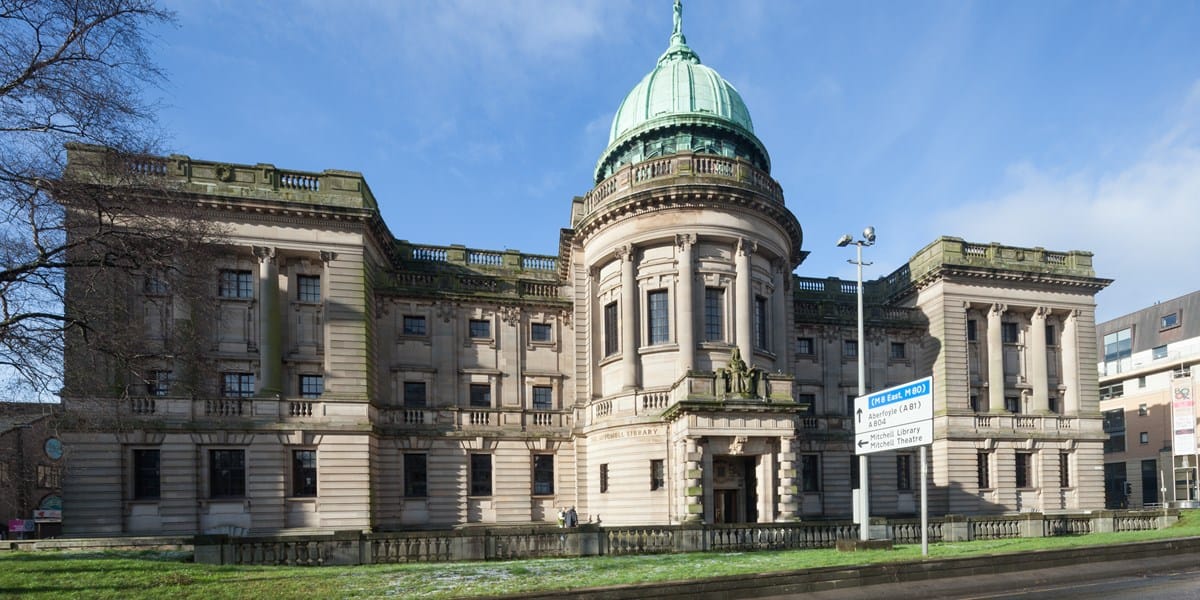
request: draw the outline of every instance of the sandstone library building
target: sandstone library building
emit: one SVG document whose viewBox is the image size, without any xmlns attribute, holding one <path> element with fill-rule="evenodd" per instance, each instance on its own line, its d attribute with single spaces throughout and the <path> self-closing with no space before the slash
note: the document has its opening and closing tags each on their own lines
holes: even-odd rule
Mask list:
<svg viewBox="0 0 1200 600">
<path fill-rule="evenodd" d="M 936 238 L 894 272 L 864 284 L 866 339 L 856 335 L 856 282 L 803 274 L 804 238 L 739 93 L 693 52 L 677 23 L 665 53 L 619 105 L 590 190 L 573 199 L 556 255 L 408 243 L 392 234 L 362 174 L 344 171 L 304 172 L 170 156 L 116 160 L 102 147 L 71 145 L 66 180 L 157 206 L 181 205 L 223 233 L 215 258 L 176 266 L 204 283 L 200 299 L 185 297 L 157 273 L 114 274 L 103 289 L 67 287 L 80 303 L 102 294 L 125 316 L 137 359 L 118 362 L 92 350 L 95 339 L 72 338 L 66 357 L 65 411 L 81 424 L 64 438 L 71 465 L 64 482 L 64 531 L 67 535 L 441 528 L 479 524 L 553 523 L 559 509 L 575 506 L 581 520 L 616 525 L 849 519 L 858 477 L 851 418 L 860 352 L 865 356 L 868 392 L 932 375 L 935 400 L 935 441 L 931 447 L 929 505 L 935 515 L 1103 509 L 1105 432 L 1098 404 L 1094 295 L 1110 282 L 1095 275 L 1091 254 Z M 920 505 L 916 451 L 870 455 L 871 515 L 913 515 Z M 173 351 L 186 330 L 191 353 Z"/>
</svg>

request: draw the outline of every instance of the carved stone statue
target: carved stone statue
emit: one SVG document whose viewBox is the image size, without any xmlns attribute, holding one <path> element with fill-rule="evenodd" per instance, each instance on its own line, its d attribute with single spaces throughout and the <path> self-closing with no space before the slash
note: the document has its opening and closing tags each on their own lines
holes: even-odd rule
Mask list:
<svg viewBox="0 0 1200 600">
<path fill-rule="evenodd" d="M 723 382 L 724 391 L 731 396 L 746 398 L 757 397 L 762 370 L 748 366 L 742 359 L 738 348 L 734 347 L 731 352 L 730 359 L 728 366 L 718 370 L 719 375 Z"/>
<path fill-rule="evenodd" d="M 675 0 L 673 8 L 673 31 L 672 35 L 673 37 L 682 35 L 682 7 L 681 0 Z"/>
</svg>

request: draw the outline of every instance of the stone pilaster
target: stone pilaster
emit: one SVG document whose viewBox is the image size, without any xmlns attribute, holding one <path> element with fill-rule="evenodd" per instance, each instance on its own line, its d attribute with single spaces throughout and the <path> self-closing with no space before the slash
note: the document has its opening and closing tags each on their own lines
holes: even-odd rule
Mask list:
<svg viewBox="0 0 1200 600">
<path fill-rule="evenodd" d="M 623 388 L 627 390 L 634 389 L 638 386 L 637 367 L 637 313 L 636 309 L 638 298 L 635 279 L 635 252 L 632 244 L 617 248 L 616 254 L 621 263 L 621 328 L 622 378 Z"/>
<path fill-rule="evenodd" d="M 696 438 L 687 438 L 686 443 L 685 503 L 686 513 L 683 520 L 687 523 L 702 523 L 704 519 L 704 512 L 703 463 L 703 449 Z"/>
<path fill-rule="evenodd" d="M 277 258 L 273 247 L 254 246 L 253 251 L 259 262 L 258 282 L 259 286 L 259 344 L 260 380 L 257 394 L 264 396 L 276 396 L 282 393 L 282 337 Z"/>
<path fill-rule="evenodd" d="M 1065 389 L 1063 397 L 1063 415 L 1077 415 L 1080 408 L 1078 350 L 1078 312 L 1073 310 L 1064 317 L 1060 344 L 1062 356 L 1062 379 Z"/>
<path fill-rule="evenodd" d="M 988 398 L 985 412 L 1001 411 L 1004 407 L 1005 380 L 1003 366 L 1003 351 L 1001 317 L 1007 306 L 1000 304 L 993 304 L 989 309 L 987 315 L 987 346 Z"/>
<path fill-rule="evenodd" d="M 1036 414 L 1044 414 L 1049 412 L 1046 319 L 1050 309 L 1044 307 L 1035 307 L 1031 319 L 1031 363 L 1029 377 L 1032 388 L 1031 406 L 1029 412 Z"/>
<path fill-rule="evenodd" d="M 798 520 L 799 508 L 795 445 L 795 437 L 784 436 L 779 439 L 780 448 L 778 455 L 778 475 L 779 485 L 778 494 L 777 521 L 791 521 Z"/>
<path fill-rule="evenodd" d="M 735 323 L 736 331 L 735 340 L 744 361 L 750 366 L 754 366 L 752 318 L 753 304 L 751 280 L 751 257 L 756 248 L 756 243 L 746 238 L 740 238 L 737 243 L 735 255 L 735 302 L 736 314 Z"/>
<path fill-rule="evenodd" d="M 788 275 L 785 261 L 779 259 L 773 266 L 773 286 L 771 316 L 772 323 L 771 332 L 771 349 L 776 355 L 775 370 L 782 372 L 792 372 L 788 360 L 789 337 L 788 332 L 792 331 L 788 324 L 787 313 Z"/>
<path fill-rule="evenodd" d="M 690 234 L 676 235 L 676 244 L 678 248 L 678 271 L 677 304 L 678 308 L 677 331 L 679 365 L 681 377 L 694 369 L 695 343 L 695 323 L 694 312 L 695 298 L 693 289 L 694 275 L 693 246 L 697 236 Z"/>
</svg>

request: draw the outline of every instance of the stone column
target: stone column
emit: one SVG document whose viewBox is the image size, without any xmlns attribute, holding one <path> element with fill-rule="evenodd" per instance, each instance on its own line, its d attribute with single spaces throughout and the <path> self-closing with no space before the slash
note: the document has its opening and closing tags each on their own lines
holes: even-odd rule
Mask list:
<svg viewBox="0 0 1200 600">
<path fill-rule="evenodd" d="M 771 349 L 775 354 L 776 358 L 775 369 L 781 372 L 791 372 L 788 361 L 790 337 L 787 316 L 787 295 L 789 291 L 789 280 L 785 261 L 781 259 L 775 262 L 773 274 Z"/>
<path fill-rule="evenodd" d="M 622 375 L 623 389 L 631 390 L 638 386 L 637 367 L 637 353 L 638 349 L 636 311 L 638 296 L 636 288 L 634 263 L 635 253 L 633 245 L 626 245 L 616 249 L 616 254 L 621 263 L 621 331 Z"/>
<path fill-rule="evenodd" d="M 686 443 L 686 452 L 685 492 L 686 512 L 683 522 L 690 523 L 702 523 L 704 518 L 703 457 L 703 448 L 698 443 L 697 438 L 687 438 Z"/>
<path fill-rule="evenodd" d="M 1046 307 L 1035 307 L 1031 319 L 1031 362 L 1029 378 L 1032 388 L 1032 395 L 1030 412 L 1034 414 L 1044 414 L 1049 412 L 1048 389 L 1048 376 L 1046 326 L 1046 317 L 1050 310 Z"/>
<path fill-rule="evenodd" d="M 1063 397 L 1063 415 L 1077 415 L 1080 407 L 1077 326 L 1078 312 L 1072 309 L 1063 320 L 1060 346 L 1062 357 L 1062 379 L 1065 389 Z"/>
<path fill-rule="evenodd" d="M 277 260 L 274 247 L 255 246 L 252 251 L 259 260 L 258 282 L 259 286 L 259 337 L 258 344 L 261 381 L 258 386 L 258 393 L 262 396 L 277 396 L 282 393 L 281 371 L 282 367 L 282 338 Z"/>
<path fill-rule="evenodd" d="M 677 304 L 678 308 L 677 333 L 679 366 L 681 375 L 685 375 L 694 368 L 695 342 L 695 331 L 696 327 L 694 315 L 695 300 L 693 286 L 694 280 L 693 247 L 697 236 L 690 234 L 676 235 L 676 244 L 678 248 L 678 271 Z"/>
<path fill-rule="evenodd" d="M 736 315 L 735 322 L 736 332 L 735 339 L 743 360 L 750 366 L 754 365 L 752 319 L 753 304 L 751 280 L 751 256 L 756 248 L 756 243 L 746 238 L 738 238 L 735 254 L 735 301 Z"/>
<path fill-rule="evenodd" d="M 988 395 L 986 412 L 1001 411 L 1004 407 L 1005 380 L 1003 366 L 1003 349 L 1001 325 L 1001 317 L 1006 308 L 1004 304 L 992 304 L 988 311 L 987 318 L 987 353 L 988 375 Z"/>
<path fill-rule="evenodd" d="M 795 444 L 795 438 L 790 436 L 784 436 L 779 439 L 780 447 L 778 458 L 778 478 L 779 482 L 777 512 L 776 520 L 781 522 L 798 520 L 799 507 L 798 500 L 798 489 Z"/>
</svg>

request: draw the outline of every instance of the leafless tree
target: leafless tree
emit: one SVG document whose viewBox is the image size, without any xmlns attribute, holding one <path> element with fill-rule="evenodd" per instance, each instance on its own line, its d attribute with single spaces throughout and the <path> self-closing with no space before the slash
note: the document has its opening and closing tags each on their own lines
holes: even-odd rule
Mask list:
<svg viewBox="0 0 1200 600">
<path fill-rule="evenodd" d="M 128 158 L 156 152 L 160 138 L 154 118 L 155 105 L 143 95 L 163 79 L 148 53 L 153 27 L 171 23 L 173 15 L 150 0 L 0 0 L 0 376 L 10 392 L 45 397 L 61 384 L 63 346 L 67 335 L 80 335 L 99 352 L 134 354 L 129 348 L 117 353 L 119 339 L 99 332 L 104 322 L 111 322 L 113 306 L 96 311 L 94 303 L 74 306 L 70 299 L 103 288 L 97 282 L 111 282 L 115 271 L 132 280 L 170 278 L 174 268 L 209 235 L 168 202 L 170 189 L 155 182 L 163 173 L 133 169 L 108 171 L 122 174 L 123 182 L 64 177 L 68 142 L 108 147 L 113 165 L 137 165 Z M 136 195 L 113 193 L 113 184 L 143 191 Z"/>
</svg>

